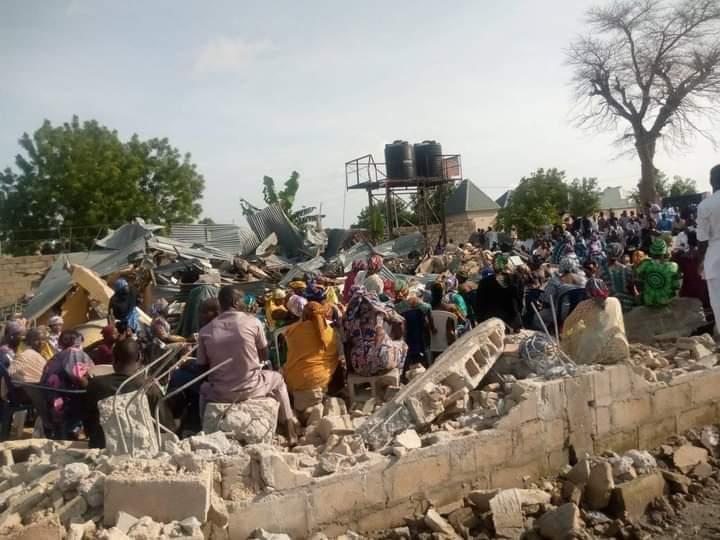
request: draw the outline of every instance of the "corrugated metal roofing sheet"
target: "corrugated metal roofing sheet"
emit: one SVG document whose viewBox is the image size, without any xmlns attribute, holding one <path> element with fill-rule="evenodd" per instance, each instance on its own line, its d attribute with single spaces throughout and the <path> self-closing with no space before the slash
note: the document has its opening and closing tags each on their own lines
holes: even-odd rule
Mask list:
<svg viewBox="0 0 720 540">
<path fill-rule="evenodd" d="M 209 246 L 223 251 L 231 255 L 247 255 L 253 252 L 260 244 L 261 240 L 251 229 L 232 224 L 205 225 L 201 224 L 176 224 L 171 226 L 170 238 L 191 244 Z"/>
<path fill-rule="evenodd" d="M 248 224 L 258 238 L 266 239 L 273 232 L 278 236 L 278 246 L 282 255 L 289 257 L 295 257 L 300 255 L 303 244 L 303 234 L 290 221 L 282 209 L 278 204 L 274 204 L 263 209 L 251 216 L 247 217 Z"/>
</svg>

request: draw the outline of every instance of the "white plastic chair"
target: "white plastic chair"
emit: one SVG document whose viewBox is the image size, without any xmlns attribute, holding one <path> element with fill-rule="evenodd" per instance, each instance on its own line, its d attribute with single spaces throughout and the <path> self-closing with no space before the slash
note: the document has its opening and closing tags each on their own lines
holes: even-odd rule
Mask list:
<svg viewBox="0 0 720 540">
<path fill-rule="evenodd" d="M 448 319 L 452 321 L 453 330 L 457 330 L 458 323 L 458 319 L 456 315 L 446 311 L 436 310 L 432 310 L 431 315 L 436 332 L 431 334 L 430 351 L 433 359 L 446 350 L 449 346 L 447 338 L 447 327 Z"/>
<path fill-rule="evenodd" d="M 101 376 L 108 375 L 114 373 L 114 369 L 112 365 L 104 364 L 95 365 L 90 369 L 90 373 L 94 376 Z"/>
</svg>

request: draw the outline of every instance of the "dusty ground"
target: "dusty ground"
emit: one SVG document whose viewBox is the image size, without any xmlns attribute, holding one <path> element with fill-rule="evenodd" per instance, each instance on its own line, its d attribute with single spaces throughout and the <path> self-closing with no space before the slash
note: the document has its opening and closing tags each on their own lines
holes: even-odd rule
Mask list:
<svg viewBox="0 0 720 540">
<path fill-rule="evenodd" d="M 679 539 L 684 538 L 720 539 L 720 483 L 713 477 L 704 480 L 706 484 L 699 493 L 688 495 L 685 500 L 672 506 L 672 513 L 657 511 L 649 512 L 642 525 L 643 531 L 648 534 L 650 538 L 661 540 Z M 673 502 L 679 499 L 672 498 Z"/>
</svg>

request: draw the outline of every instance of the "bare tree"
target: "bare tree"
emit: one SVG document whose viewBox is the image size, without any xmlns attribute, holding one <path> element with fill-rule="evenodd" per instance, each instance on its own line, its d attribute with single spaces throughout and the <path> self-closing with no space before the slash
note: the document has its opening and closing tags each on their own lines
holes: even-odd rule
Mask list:
<svg viewBox="0 0 720 540">
<path fill-rule="evenodd" d="M 574 71 L 573 80 L 580 112 L 577 117 L 578 125 L 600 131 L 623 129 L 617 143 L 634 148 L 641 162 L 640 201 L 644 204 L 656 202 L 654 157 L 658 140 L 673 147 L 687 145 L 697 133 L 716 144 L 713 136 L 698 125 L 698 119 L 716 114 L 720 103 L 720 0 L 682 0 L 671 2 L 660 0 L 620 0 L 588 11 L 587 20 L 591 32 L 589 36 L 576 39 L 568 50 L 568 60 Z"/>
</svg>

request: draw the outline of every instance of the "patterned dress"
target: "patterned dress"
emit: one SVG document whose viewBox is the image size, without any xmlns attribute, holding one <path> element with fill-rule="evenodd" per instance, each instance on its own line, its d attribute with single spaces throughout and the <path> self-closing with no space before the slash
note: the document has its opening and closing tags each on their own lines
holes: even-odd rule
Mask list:
<svg viewBox="0 0 720 540">
<path fill-rule="evenodd" d="M 346 341 L 349 345 L 349 359 L 352 371 L 360 375 L 369 376 L 377 375 L 396 368 L 402 371 L 408 348 L 407 344 L 401 339 L 396 341 L 387 333 L 385 323 L 392 324 L 401 324 L 404 320 L 394 309 L 381 303 L 374 294 L 368 293 L 362 288 L 358 288 L 353 295 L 347 308 L 343 323 L 343 328 Z"/>
</svg>

